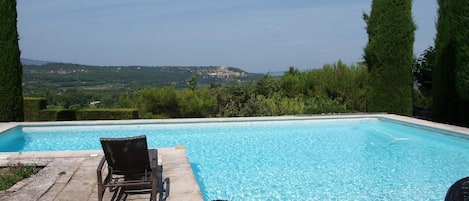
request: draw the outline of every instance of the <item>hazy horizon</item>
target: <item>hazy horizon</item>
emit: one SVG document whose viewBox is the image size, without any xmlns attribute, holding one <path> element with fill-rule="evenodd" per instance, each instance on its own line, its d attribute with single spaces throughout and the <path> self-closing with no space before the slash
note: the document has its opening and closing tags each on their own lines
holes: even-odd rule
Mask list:
<svg viewBox="0 0 469 201">
<path fill-rule="evenodd" d="M 210 0 L 192 1 L 138 0 L 134 1 L 114 0 L 92 1 L 88 0 L 78 1 L 67 0 L 59 1 L 45 0 L 39 1 L 23 0 L 17 2 L 21 57 L 36 60 L 104 66 L 230 66 L 254 73 L 278 72 L 288 70 L 289 66 L 294 66 L 301 70 L 321 67 L 325 64 L 341 60 L 348 65 L 362 60 L 363 50 L 368 39 L 362 14 L 370 11 L 371 0 L 319 0 L 309 1 L 301 0 L 292 2 L 277 0 L 262 0 L 218 1 Z M 415 34 L 414 52 L 417 57 L 428 47 L 432 45 L 435 34 L 435 23 L 437 15 L 437 1 L 414 0 L 413 7 L 414 20 L 418 28 Z"/>
</svg>

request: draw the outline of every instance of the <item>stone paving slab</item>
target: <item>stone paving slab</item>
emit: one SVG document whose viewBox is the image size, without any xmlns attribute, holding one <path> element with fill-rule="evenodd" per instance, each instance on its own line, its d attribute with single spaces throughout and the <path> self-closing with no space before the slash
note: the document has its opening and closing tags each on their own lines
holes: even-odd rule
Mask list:
<svg viewBox="0 0 469 201">
<path fill-rule="evenodd" d="M 39 173 L 29 178 L 24 180 L 6 191 L 0 193 L 0 201 L 7 200 L 30 201 L 93 201 L 98 200 L 97 180 L 96 169 L 100 160 L 103 155 L 102 151 L 67 151 L 65 152 L 48 152 L 2 153 L 0 157 L 0 165 L 5 165 L 19 162 L 24 163 L 32 163 L 46 166 Z M 169 181 L 169 195 L 162 197 L 167 201 L 192 200 L 196 201 L 203 200 L 199 187 L 192 170 L 184 149 L 166 148 L 158 149 L 159 158 L 159 162 L 163 167 L 163 180 Z M 144 194 L 140 195 L 128 195 L 125 200 L 132 201 L 149 200 L 150 194 Z M 112 200 L 113 194 L 106 190 L 103 200 Z"/>
</svg>

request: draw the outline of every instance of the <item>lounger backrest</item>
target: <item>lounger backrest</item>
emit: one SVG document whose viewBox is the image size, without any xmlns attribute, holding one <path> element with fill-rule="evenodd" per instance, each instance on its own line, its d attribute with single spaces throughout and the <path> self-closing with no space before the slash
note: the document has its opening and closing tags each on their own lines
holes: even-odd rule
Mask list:
<svg viewBox="0 0 469 201">
<path fill-rule="evenodd" d="M 100 140 L 107 162 L 109 167 L 111 167 L 114 173 L 119 174 L 133 174 L 145 172 L 145 170 L 150 169 L 150 165 L 146 138 L 145 134 L 140 136 L 124 138 L 101 138 Z"/>
<path fill-rule="evenodd" d="M 445 201 L 457 201 L 461 200 L 462 201 L 469 200 L 469 177 L 465 177 L 457 181 L 453 184 L 451 186 L 448 190 L 445 199 Z"/>
</svg>

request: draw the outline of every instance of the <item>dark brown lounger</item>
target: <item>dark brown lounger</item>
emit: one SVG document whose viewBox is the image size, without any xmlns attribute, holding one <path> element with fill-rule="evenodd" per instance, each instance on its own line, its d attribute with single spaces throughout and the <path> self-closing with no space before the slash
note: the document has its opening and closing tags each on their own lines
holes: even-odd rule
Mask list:
<svg viewBox="0 0 469 201">
<path fill-rule="evenodd" d="M 121 193 L 151 193 L 151 200 L 156 201 L 156 194 L 158 193 L 159 187 L 162 187 L 161 178 L 158 178 L 158 155 L 156 149 L 148 149 L 145 135 L 140 136 L 124 138 L 101 138 L 100 141 L 104 152 L 104 156 L 101 160 L 97 169 L 98 189 L 98 197 L 99 201 L 102 201 L 104 193 L 106 188 L 109 188 L 110 192 L 114 192 L 121 196 Z M 107 172 L 103 171 L 105 163 L 107 163 Z M 103 180 L 103 173 L 106 174 Z M 161 194 L 163 189 L 159 189 Z"/>
</svg>

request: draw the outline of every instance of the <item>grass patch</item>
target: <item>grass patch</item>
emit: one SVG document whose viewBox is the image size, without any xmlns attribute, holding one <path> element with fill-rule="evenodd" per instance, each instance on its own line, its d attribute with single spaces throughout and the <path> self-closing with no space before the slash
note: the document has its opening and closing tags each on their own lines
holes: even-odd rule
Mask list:
<svg viewBox="0 0 469 201">
<path fill-rule="evenodd" d="M 34 164 L 28 164 L 16 163 L 18 164 L 13 164 L 6 167 L 0 167 L 0 191 L 2 191 L 8 189 L 14 185 L 18 182 L 33 175 L 37 173 L 41 168 L 37 166 Z"/>
</svg>

